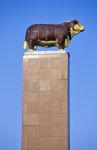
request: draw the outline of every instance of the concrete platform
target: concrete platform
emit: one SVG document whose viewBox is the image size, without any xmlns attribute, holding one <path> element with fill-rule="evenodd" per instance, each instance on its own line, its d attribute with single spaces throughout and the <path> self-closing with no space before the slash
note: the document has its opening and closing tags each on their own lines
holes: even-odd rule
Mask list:
<svg viewBox="0 0 97 150">
<path fill-rule="evenodd" d="M 33 53 L 25 53 L 23 56 L 23 97 L 22 130 L 22 150 L 68 150 L 68 139 L 69 135 L 68 130 L 68 98 L 68 55 L 66 52 L 62 51 L 37 51 Z"/>
</svg>

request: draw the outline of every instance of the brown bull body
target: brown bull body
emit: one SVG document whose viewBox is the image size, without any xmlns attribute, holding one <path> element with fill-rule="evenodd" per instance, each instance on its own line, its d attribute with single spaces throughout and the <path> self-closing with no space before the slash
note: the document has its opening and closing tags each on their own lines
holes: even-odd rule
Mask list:
<svg viewBox="0 0 97 150">
<path fill-rule="evenodd" d="M 25 37 L 25 41 L 27 46 L 23 46 L 29 49 L 35 50 L 34 49 L 38 46 L 49 47 L 56 46 L 60 49 L 64 49 L 65 47 L 69 45 L 69 41 L 71 40 L 73 36 L 73 31 L 76 35 L 76 31 L 78 33 L 81 31 L 75 30 L 75 33 L 73 30 L 75 26 L 76 25 L 81 26 L 78 21 L 74 20 L 71 20 L 73 21 L 62 23 L 64 24 L 36 24 L 32 25 L 27 29 Z"/>
<path fill-rule="evenodd" d="M 56 43 L 59 47 L 60 48 L 64 48 L 64 42 L 67 37 L 68 32 L 69 34 L 70 28 L 67 26 L 65 26 L 61 24 L 56 25 L 42 24 L 38 24 L 30 26 L 27 30 L 25 39 L 27 42 L 30 49 L 33 49 L 35 45 L 36 46 L 46 46 L 44 47 L 56 46 Z"/>
</svg>

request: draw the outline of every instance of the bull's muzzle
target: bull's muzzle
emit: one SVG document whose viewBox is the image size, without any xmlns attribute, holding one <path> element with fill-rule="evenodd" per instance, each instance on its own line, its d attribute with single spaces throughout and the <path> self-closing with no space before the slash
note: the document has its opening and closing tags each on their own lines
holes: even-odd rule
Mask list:
<svg viewBox="0 0 97 150">
<path fill-rule="evenodd" d="M 85 30 L 85 27 L 81 25 L 80 28 L 80 30 L 81 32 Z"/>
<path fill-rule="evenodd" d="M 85 27 L 79 23 L 80 24 L 76 24 L 74 27 L 74 30 L 77 31 L 81 32 L 84 31 Z"/>
</svg>

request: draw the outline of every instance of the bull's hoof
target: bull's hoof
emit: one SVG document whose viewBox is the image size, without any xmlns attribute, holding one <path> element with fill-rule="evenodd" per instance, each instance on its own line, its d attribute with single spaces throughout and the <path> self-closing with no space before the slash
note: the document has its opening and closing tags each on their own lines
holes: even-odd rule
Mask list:
<svg viewBox="0 0 97 150">
<path fill-rule="evenodd" d="M 60 49 L 60 51 L 64 51 L 64 49 Z"/>
<path fill-rule="evenodd" d="M 34 50 L 38 49 L 37 48 L 37 46 L 34 46 Z"/>
<path fill-rule="evenodd" d="M 29 49 L 29 51 L 31 54 L 34 50 L 33 49 Z"/>
</svg>

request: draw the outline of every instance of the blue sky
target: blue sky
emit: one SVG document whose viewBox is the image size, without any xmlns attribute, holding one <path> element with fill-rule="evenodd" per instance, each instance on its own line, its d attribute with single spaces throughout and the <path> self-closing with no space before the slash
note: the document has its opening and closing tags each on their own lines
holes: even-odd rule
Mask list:
<svg viewBox="0 0 97 150">
<path fill-rule="evenodd" d="M 73 18 L 77 18 L 86 28 L 85 32 L 81 33 L 73 39 L 71 45 L 67 49 L 70 53 L 70 134 L 70 142 L 71 150 L 97 150 L 97 86 L 97 38 L 97 0 L 83 0 L 79 1 L 75 0 L 68 1 L 64 0 L 34 0 L 14 0 L 4 0 L 0 2 L 0 57 L 0 94 L 0 150 L 21 150 L 21 135 L 22 113 L 22 54 L 24 53 L 23 46 L 23 42 L 26 29 L 29 25 L 36 23 L 60 23 Z M 44 48 L 40 48 L 41 50 Z"/>
</svg>

